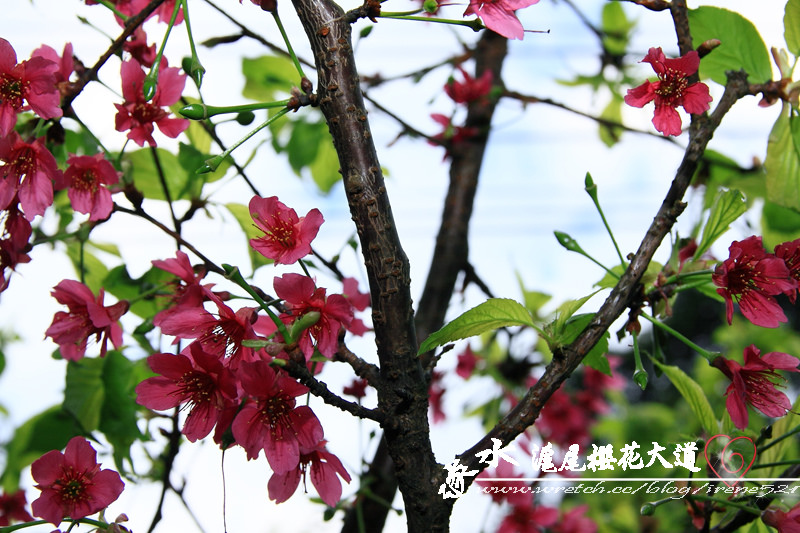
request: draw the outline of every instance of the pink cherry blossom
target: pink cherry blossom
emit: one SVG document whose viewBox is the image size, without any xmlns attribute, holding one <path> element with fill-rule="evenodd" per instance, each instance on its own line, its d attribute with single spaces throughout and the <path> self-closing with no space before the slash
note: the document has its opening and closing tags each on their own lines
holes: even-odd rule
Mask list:
<svg viewBox="0 0 800 533">
<path fill-rule="evenodd" d="M 788 512 L 774 507 L 769 507 L 762 515 L 762 520 L 764 524 L 776 528 L 779 533 L 800 533 L 800 504 L 795 504 Z"/>
<path fill-rule="evenodd" d="M 775 299 L 775 295 L 796 289 L 798 283 L 792 277 L 784 261 L 764 251 L 761 236 L 752 236 L 742 241 L 734 241 L 729 248 L 730 257 L 717 266 L 712 277 L 713 283 L 718 287 L 717 292 L 725 299 L 728 324 L 732 324 L 733 304 L 737 302 L 743 315 L 755 325 L 772 328 L 788 320 Z"/>
<path fill-rule="evenodd" d="M 28 254 L 31 248 L 29 242 L 32 232 L 31 224 L 24 216 L 20 210 L 17 202 L 13 202 L 6 210 L 0 212 L 0 216 L 3 220 L 3 230 L 0 236 L 0 293 L 8 287 L 10 274 L 5 271 L 15 269 L 18 264 L 30 262 L 30 258 Z"/>
<path fill-rule="evenodd" d="M 323 429 L 317 417 L 308 406 L 296 406 L 295 397 L 306 394 L 309 390 L 281 371 L 275 371 L 265 360 L 252 363 L 243 363 L 239 375 L 242 389 L 250 398 L 233 421 L 232 430 L 237 443 L 244 447 L 249 459 L 255 459 L 262 448 L 270 465 L 274 472 L 282 474 L 296 468 L 300 462 L 300 447 L 313 448 L 323 437 Z"/>
<path fill-rule="evenodd" d="M 64 518 L 78 519 L 87 517 L 106 508 L 119 497 L 125 486 L 118 473 L 112 470 L 102 470 L 96 460 L 96 453 L 87 440 L 81 437 L 73 437 L 67 445 L 64 453 L 54 450 L 47 453 L 32 463 L 31 475 L 37 483 L 36 487 L 43 492 L 32 504 L 33 515 L 41 518 L 57 526 Z"/>
<path fill-rule="evenodd" d="M 509 39 L 523 39 L 524 35 L 524 29 L 521 23 L 516 16 L 515 11 L 538 3 L 539 0 L 490 0 L 486 1 L 476 0 L 470 0 L 470 4 L 464 12 L 464 16 L 471 15 L 477 15 L 486 27 L 495 32 Z"/>
<path fill-rule="evenodd" d="M 62 280 L 52 291 L 53 297 L 60 303 L 67 306 L 68 312 L 58 311 L 45 334 L 53 339 L 59 345 L 61 354 L 64 359 L 75 361 L 84 357 L 88 338 L 94 334 L 96 341 L 101 343 L 100 357 L 106 356 L 107 342 L 109 338 L 117 349 L 122 345 L 122 330 L 118 322 L 119 318 L 128 310 L 129 305 L 127 301 L 121 301 L 109 306 L 103 306 L 104 292 L 102 288 L 96 298 L 90 289 L 80 282 L 72 280 Z"/>
<path fill-rule="evenodd" d="M 121 132 L 128 131 L 127 137 L 140 146 L 147 142 L 151 146 L 157 146 L 152 135 L 156 126 L 168 137 L 175 138 L 189 126 L 189 120 L 180 118 L 170 118 L 169 113 L 164 108 L 176 103 L 180 98 L 185 86 L 186 76 L 177 68 L 168 67 L 165 59 L 161 66 L 155 95 L 151 101 L 144 101 L 143 86 L 146 74 L 134 59 L 122 63 L 121 72 L 123 96 L 125 100 L 123 104 L 114 104 L 118 111 L 115 120 L 116 130 Z"/>
<path fill-rule="evenodd" d="M 543 531 L 545 527 L 553 526 L 558 523 L 559 515 L 558 509 L 541 505 L 534 505 L 530 504 L 524 505 L 514 505 L 505 517 L 498 528 L 496 533 L 539 533 Z"/>
<path fill-rule="evenodd" d="M 800 285 L 800 239 L 795 240 L 782 243 L 776 246 L 774 251 L 776 257 L 782 260 L 788 269 L 791 277 Z M 792 303 L 796 303 L 797 289 L 789 289 L 784 291 Z"/>
<path fill-rule="evenodd" d="M 30 143 L 24 142 L 15 131 L 10 134 L 0 138 L 0 162 L 4 163 L 0 168 L 0 209 L 7 209 L 17 196 L 28 221 L 32 220 L 38 215 L 42 215 L 53 202 L 53 183 L 61 183 L 64 174 L 57 167 L 56 159 L 45 146 L 41 138 Z"/>
<path fill-rule="evenodd" d="M 318 351 L 326 357 L 332 357 L 338 348 L 338 337 L 340 328 L 349 325 L 353 318 L 353 314 L 350 305 L 343 296 L 336 294 L 326 296 L 325 288 L 317 288 L 313 280 L 300 274 L 290 273 L 274 280 L 274 288 L 278 297 L 284 300 L 287 308 L 291 311 L 291 315 L 281 316 L 287 321 L 291 321 L 312 311 L 320 312 L 320 318 L 316 323 L 302 332 L 298 344 L 308 360 L 314 353 L 314 340 Z"/>
<path fill-rule="evenodd" d="M 144 67 L 149 68 L 153 66 L 156 56 L 156 48 L 155 43 L 148 46 L 147 41 L 147 36 L 143 28 L 140 25 L 134 32 L 123 44 L 123 50 L 131 55 L 131 57 Z"/>
<path fill-rule="evenodd" d="M 60 95 L 56 85 L 55 72 L 59 70 L 59 65 L 43 57 L 37 57 L 18 63 L 15 50 L 7 40 L 0 38 L 0 137 L 5 137 L 12 131 L 16 123 L 18 113 L 30 109 L 42 118 L 48 119 L 61 117 Z"/>
<path fill-rule="evenodd" d="M 300 446 L 300 460 L 297 467 L 285 473 L 273 473 L 268 483 L 269 498 L 277 503 L 282 503 L 294 494 L 302 477 L 304 481 L 310 464 L 310 475 L 312 483 L 321 498 L 328 506 L 335 507 L 341 498 L 342 489 L 340 477 L 349 483 L 351 479 L 338 457 L 329 452 L 325 447 L 326 441 L 322 440 L 315 446 L 311 448 Z"/>
<path fill-rule="evenodd" d="M 237 393 L 236 381 L 232 373 L 225 367 L 217 356 L 204 351 L 200 343 L 191 343 L 183 353 L 177 355 L 162 353 L 157 353 L 148 357 L 148 364 L 153 371 L 160 375 L 146 379 L 136 387 L 137 403 L 153 410 L 166 410 L 182 405 L 190 411 L 181 430 L 188 440 L 194 442 L 207 436 L 218 421 L 230 418 L 235 414 Z M 226 430 L 228 426 L 217 429 Z"/>
<path fill-rule="evenodd" d="M 110 215 L 113 209 L 113 204 L 110 190 L 106 187 L 118 183 L 120 175 L 103 155 L 99 153 L 93 156 L 83 156 L 71 155 L 67 161 L 68 167 L 63 176 L 64 183 L 68 188 L 68 196 L 74 210 L 83 213 L 90 214 L 89 221 L 105 220 Z"/>
<path fill-rule="evenodd" d="M 176 309 L 183 307 L 191 308 L 202 306 L 204 301 L 211 298 L 211 289 L 213 284 L 200 284 L 206 274 L 205 269 L 201 268 L 197 272 L 186 253 L 178 250 L 175 258 L 170 258 L 163 260 L 152 260 L 153 266 L 178 277 L 170 286 L 172 291 L 169 297 L 171 301 L 171 307 L 158 313 L 154 319 L 154 324 L 159 325 L 170 314 Z"/>
<path fill-rule="evenodd" d="M 776 418 L 784 416 L 792 404 L 786 395 L 776 389 L 776 382 L 785 379 L 775 371 L 797 372 L 800 359 L 784 353 L 772 352 L 762 355 L 756 345 L 751 345 L 744 349 L 744 365 L 720 356 L 711 363 L 730 379 L 731 383 L 726 391 L 726 407 L 735 426 L 740 429 L 747 428 L 749 419 L 747 404 L 751 405 L 758 410 L 769 417 Z"/>
<path fill-rule="evenodd" d="M 311 253 L 311 242 L 315 238 L 324 219 L 320 211 L 316 208 L 311 210 L 303 217 L 298 217 L 295 210 L 286 206 L 275 197 L 262 198 L 256 195 L 249 203 L 249 211 L 256 225 L 266 235 L 249 240 L 251 247 L 264 256 L 274 260 L 275 264 L 291 264 Z"/>
<path fill-rule="evenodd" d="M 688 78 L 697 72 L 700 61 L 697 51 L 690 51 L 686 55 L 673 59 L 667 59 L 661 48 L 652 47 L 642 61 L 651 64 L 659 79 L 655 82 L 646 81 L 641 85 L 628 91 L 623 100 L 629 105 L 640 108 L 653 100 L 655 107 L 655 114 L 652 122 L 657 130 L 665 135 L 681 135 L 681 118 L 675 108 L 682 106 L 687 113 L 700 114 L 708 110 L 712 98 L 709 93 L 708 86 L 700 82 L 689 84 Z"/>
</svg>

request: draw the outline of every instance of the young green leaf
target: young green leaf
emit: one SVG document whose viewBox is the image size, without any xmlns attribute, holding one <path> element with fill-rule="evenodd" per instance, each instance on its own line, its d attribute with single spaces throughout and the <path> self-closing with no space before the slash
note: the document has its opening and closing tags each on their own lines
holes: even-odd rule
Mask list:
<svg viewBox="0 0 800 533">
<path fill-rule="evenodd" d="M 719 39 L 722 43 L 702 60 L 700 66 L 700 78 L 709 78 L 724 86 L 727 82 L 726 71 L 746 70 L 750 83 L 762 83 L 773 79 L 769 53 L 761 37 L 753 24 L 739 13 L 716 7 L 704 6 L 689 11 L 689 19 L 694 48 L 711 39 Z"/>
<path fill-rule="evenodd" d="M 800 56 L 800 0 L 789 0 L 785 6 L 784 21 L 784 26 L 785 30 L 784 37 L 789 50 L 795 57 Z"/>
<path fill-rule="evenodd" d="M 69 361 L 67 366 L 66 383 L 63 406 L 66 411 L 73 415 L 80 425 L 84 432 L 91 432 L 98 428 L 100 421 L 100 415 L 105 396 L 105 392 L 102 380 L 103 366 L 106 359 L 96 358 L 85 358 L 78 361 Z"/>
<path fill-rule="evenodd" d="M 508 299 L 493 298 L 467 311 L 439 330 L 431 334 L 420 346 L 418 353 L 422 354 L 450 342 L 481 334 L 487 331 L 509 326 L 525 326 L 536 327 L 532 320 L 530 315 L 524 306 L 514 300 Z"/>
<path fill-rule="evenodd" d="M 721 190 L 718 193 L 712 205 L 708 219 L 703 229 L 702 237 L 693 258 L 698 258 L 711 247 L 712 244 L 724 233 L 729 229 L 730 224 L 747 211 L 747 205 L 740 191 L 736 190 Z"/>
<path fill-rule="evenodd" d="M 675 366 L 666 365 L 653 361 L 654 363 L 668 378 L 687 402 L 707 433 L 710 435 L 718 434 L 720 425 L 706 396 L 699 384 L 679 368 Z"/>
<path fill-rule="evenodd" d="M 774 125 L 769 137 L 765 162 L 766 176 L 767 199 L 778 205 L 800 211 L 800 154 L 797 149 L 794 138 L 797 137 L 800 141 L 800 122 L 797 118 L 790 119 L 791 104 L 784 103 L 781 113 Z"/>
</svg>

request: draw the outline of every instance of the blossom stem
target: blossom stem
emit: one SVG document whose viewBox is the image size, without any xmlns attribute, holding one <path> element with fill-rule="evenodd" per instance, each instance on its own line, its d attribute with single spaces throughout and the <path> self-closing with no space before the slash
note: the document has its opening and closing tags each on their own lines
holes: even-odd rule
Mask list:
<svg viewBox="0 0 800 533">
<path fill-rule="evenodd" d="M 234 150 L 258 132 L 263 129 L 276 120 L 289 112 L 289 108 L 287 107 L 282 109 L 253 130 L 249 132 L 237 142 L 222 153 L 212 158 L 205 161 L 205 165 L 198 169 L 196 173 L 203 173 L 215 171 L 225 158 Z"/>
<path fill-rule="evenodd" d="M 165 32 L 164 38 L 154 60 L 150 71 L 144 79 L 142 88 L 145 101 L 150 101 L 155 96 L 158 80 L 159 70 L 162 57 L 172 29 L 175 24 L 179 10 L 183 2 L 176 2 L 172 15 Z"/>
<path fill-rule="evenodd" d="M 304 272 L 306 276 L 312 279 L 313 279 L 307 267 L 302 259 L 300 260 L 298 260 L 298 262 Z"/>
<path fill-rule="evenodd" d="M 391 18 L 400 17 L 404 17 L 416 15 L 424 11 L 422 9 L 415 10 L 399 12 L 383 12 L 379 15 L 382 17 Z"/>
<path fill-rule="evenodd" d="M 445 19 L 432 17 L 405 15 L 398 15 L 390 13 L 382 14 L 376 16 L 391 19 L 405 20 L 422 21 L 455 25 L 468 27 L 477 32 L 485 28 L 480 19 L 466 20 Z"/>
<path fill-rule="evenodd" d="M 737 508 L 749 513 L 759 516 L 763 512 L 745 504 L 718 497 L 707 496 L 700 494 L 691 494 L 691 498 L 695 500 L 708 501 L 718 503 L 722 506 L 725 507 L 729 506 Z M 670 500 L 673 498 L 668 498 L 666 499 Z"/>
<path fill-rule="evenodd" d="M 289 103 L 290 99 L 280 100 L 281 101 L 265 102 L 232 106 L 210 106 L 203 104 L 189 104 L 177 111 L 183 117 L 193 120 L 204 120 L 216 115 L 258 110 L 273 108 L 284 107 Z"/>
<path fill-rule="evenodd" d="M 719 354 L 706 350 L 696 344 L 674 329 L 660 321 L 644 313 L 640 313 L 640 316 L 651 322 L 655 326 L 663 330 L 682 342 L 705 358 L 711 363 Z"/>
<path fill-rule="evenodd" d="M 188 9 L 188 0 L 180 0 L 183 7 L 184 19 L 186 26 L 191 53 L 189 73 L 198 88 L 200 88 L 205 70 L 200 61 L 197 53 L 192 31 L 191 29 L 190 20 Z"/>
<path fill-rule="evenodd" d="M 627 267 L 627 263 L 622 254 L 608 222 L 600 205 L 598 197 L 598 189 L 589 172 L 587 172 L 585 179 L 585 189 L 586 191 L 592 199 L 595 206 L 610 237 L 615 248 L 621 263 L 625 269 Z"/>
<path fill-rule="evenodd" d="M 693 277 L 697 277 L 704 276 L 702 277 L 710 276 L 715 271 L 708 269 L 703 270 L 685 273 L 681 273 L 673 275 L 668 277 L 664 283 L 666 285 L 683 282 L 682 281 Z"/>
<path fill-rule="evenodd" d="M 8 533 L 29 527 L 48 524 L 49 522 L 45 520 L 36 520 L 28 522 L 2 527 L 0 527 L 0 533 Z M 83 519 L 71 520 L 71 528 L 77 524 L 81 524 L 81 523 L 95 526 L 103 530 L 107 529 L 110 524 L 97 520 L 86 518 L 81 518 Z"/>
<path fill-rule="evenodd" d="M 281 335 L 286 343 L 291 344 L 293 340 L 286 326 L 271 309 L 266 301 L 254 290 L 250 284 L 246 282 L 238 268 L 228 264 L 223 263 L 222 267 L 226 274 L 226 277 L 238 285 L 254 298 L 259 305 L 265 311 L 276 326 L 278 331 Z"/>
<path fill-rule="evenodd" d="M 294 64 L 299 74 L 301 79 L 306 78 L 303 70 L 298 58 L 291 45 L 290 41 L 283 25 L 278 14 L 277 10 L 273 10 L 272 15 L 286 45 L 288 53 L 289 53 Z"/>
</svg>

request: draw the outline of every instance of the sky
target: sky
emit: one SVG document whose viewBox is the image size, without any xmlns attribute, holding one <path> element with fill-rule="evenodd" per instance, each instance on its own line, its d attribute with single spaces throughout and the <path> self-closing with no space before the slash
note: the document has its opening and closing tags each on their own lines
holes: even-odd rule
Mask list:
<svg viewBox="0 0 800 533">
<path fill-rule="evenodd" d="M 596 126 L 589 120 L 552 108 L 503 102 L 498 110 L 474 211 L 470 260 L 498 297 L 521 298 L 516 273 L 529 289 L 552 293 L 554 303 L 588 294 L 603 272 L 587 261 L 562 249 L 553 238 L 554 229 L 569 233 L 600 260 L 612 265 L 615 255 L 582 184 L 588 170 L 599 187 L 601 203 L 624 253 L 634 251 L 669 185 L 683 150 L 652 136 L 625 134 L 623 143 L 608 150 L 597 140 Z M 59 307 L 49 295 L 50 288 L 75 273 L 65 258 L 42 247 L 32 253 L 33 261 L 20 267 L 0 301 L 0 325 L 28 340 L 8 346 L 6 372 L 0 376 L 0 403 L 11 413 L 0 421 L 0 439 L 8 438 L 14 426 L 57 401 L 63 386 L 63 364 L 49 358 L 56 346 L 42 336 Z M 598 111 L 609 95 L 581 89 L 566 89 L 555 81 L 597 71 L 596 43 L 563 1 L 543 0 L 518 14 L 525 27 L 550 33 L 529 33 L 523 41 L 512 42 L 504 73 L 507 87 L 524 93 L 555 98 L 583 110 Z M 417 299 L 425 279 L 447 184 L 447 166 L 441 149 L 411 138 L 396 139 L 401 127 L 374 109 L 370 114 L 374 139 L 387 174 L 387 186 L 399 232 L 412 265 L 412 291 Z M 11 42 L 21 60 L 43 42 L 60 51 L 68 40 L 84 63 L 91 65 L 117 28 L 109 14 L 100 6 L 87 7 L 77 0 L 0 0 L 5 15 L 0 22 L 0 35 Z M 226 453 L 228 531 L 285 531 L 285 520 L 291 520 L 293 531 L 339 531 L 338 520 L 320 526 L 320 507 L 308 505 L 301 493 L 279 507 L 266 500 L 268 469 L 264 459 L 248 463 L 238 451 Z M 469 29 L 382 19 L 355 50 L 362 74 L 398 75 L 443 60 L 477 37 Z M 294 176 L 283 157 L 260 150 L 248 167 L 263 195 L 277 195 L 301 214 L 317 206 L 326 218 L 316 245 L 324 255 L 335 255 L 353 232 L 341 185 L 326 196 L 318 193 L 308 179 Z M 221 531 L 220 456 L 212 444 L 187 446 L 178 458 L 175 479 L 188 479 L 186 497 L 206 531 Z M 403 81 L 387 84 L 370 94 L 419 129 L 434 135 L 439 127 L 428 117 L 432 112 L 450 113 L 452 105 L 440 90 L 452 71 L 440 68 L 416 84 Z M 766 139 L 779 108 L 757 108 L 757 99 L 749 96 L 737 104 L 710 144 L 744 165 L 765 157 Z M 252 41 L 199 50 L 207 72 L 202 93 L 212 105 L 246 103 L 242 96 L 241 57 L 255 57 L 267 52 Z M 118 59 L 113 59 L 100 78 L 108 87 L 95 84 L 75 102 L 76 111 L 112 149 L 119 149 L 125 140 L 113 127 L 114 102 L 119 99 Z M 212 208 L 213 218 L 187 228 L 187 238 L 219 263 L 247 264 L 244 241 L 228 216 Z M 368 439 L 372 426 L 342 416 L 317 402 L 314 406 L 323 422 L 331 449 L 341 457 L 351 474 L 356 472 L 362 452 L 375 444 Z M 171 239 L 132 219 L 125 225 L 122 253 L 134 277 L 148 269 L 150 260 L 174 255 Z M 690 7 L 717 5 L 738 11 L 755 23 L 767 45 L 781 47 L 783 2 L 727 1 L 689 2 Z M 662 46 L 668 54 L 677 51 L 666 13 L 651 13 L 626 3 L 624 9 L 640 23 L 631 48 L 639 60 L 651 46 Z M 434 427 L 432 438 L 439 461 L 446 462 L 477 440 L 479 428 L 454 416 L 446 425 Z M 128 513 L 135 531 L 146 531 L 157 495 L 151 488 L 128 489 L 110 511 Z M 474 532 L 477 521 L 491 524 L 498 515 L 485 500 L 470 493 L 454 507 L 453 530 Z M 270 17 L 246 1 L 217 0 L 233 16 L 278 42 L 279 37 Z M 191 3 L 193 29 L 200 39 L 234 32 L 232 26 L 219 20 L 204 1 Z M 445 407 L 455 415 L 490 383 L 465 389 L 453 375 Z M 281 15 L 301 57 L 310 57 L 288 1 L 280 4 Z M 214 185 L 219 202 L 247 203 L 249 195 L 240 185 L 225 180 Z M 161 531 L 183 528 L 188 516 L 172 498 Z M 624 110 L 628 124 L 651 131 L 652 108 Z M 168 57 L 182 57 L 188 48 L 182 26 L 175 31 L 167 49 Z M 451 318 L 484 296 L 471 289 L 452 303 Z M 697 193 L 689 193 L 690 207 L 678 226 L 686 233 L 696 218 Z M 603 3 L 596 0 L 573 1 L 595 23 Z M 255 282 L 267 287 L 282 270 L 269 267 L 256 272 Z M 366 281 L 354 255 L 344 250 L 342 263 L 357 278 Z M 102 242 L 119 241 L 120 228 L 101 228 L 93 237 Z M 229 143 L 245 132 L 231 123 L 219 129 Z M 391 515 L 388 531 L 405 531 L 404 518 Z M 353 344 L 365 358 L 374 357 L 374 348 L 365 342 Z M 258 141 L 247 143 L 235 157 L 244 162 Z M 753 231 L 740 222 L 733 226 L 733 235 L 745 236 Z M 392 1 L 383 8 L 400 11 L 413 4 Z M 340 386 L 347 379 L 337 373 L 324 379 Z M 152 22 L 147 25 L 151 39 L 164 29 Z M 459 19 L 463 8 L 452 6 L 448 14 Z M 442 362 L 443 368 L 454 368 L 455 356 Z M 653 76 L 646 64 L 641 71 L 642 80 Z M 151 206 L 156 215 L 167 216 L 162 206 Z M 85 17 L 92 25 L 81 24 L 75 14 Z M 721 88 L 712 86 L 712 95 L 719 98 Z M 355 33 L 369 23 L 358 21 Z"/>
</svg>

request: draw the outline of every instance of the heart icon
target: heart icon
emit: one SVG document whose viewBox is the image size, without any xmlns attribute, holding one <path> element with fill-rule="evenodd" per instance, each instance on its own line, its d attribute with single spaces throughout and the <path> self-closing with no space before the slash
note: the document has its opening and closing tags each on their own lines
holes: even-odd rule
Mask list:
<svg viewBox="0 0 800 533">
<path fill-rule="evenodd" d="M 735 486 L 744 476 L 749 470 L 755 461 L 756 453 L 756 447 L 750 437 L 742 436 L 731 439 L 730 436 L 723 434 L 717 434 L 709 439 L 706 443 L 704 454 L 708 465 L 717 477 L 718 477 L 729 487 Z M 720 465 L 726 476 L 721 475 L 713 466 L 713 462 L 709 457 L 708 451 L 709 447 L 714 440 L 719 438 L 729 440 L 723 448 L 719 458 Z M 740 452 L 728 449 L 733 443 L 740 440 L 749 441 L 752 446 L 752 457 L 745 467 L 746 458 Z M 727 479 L 734 479 L 733 483 L 728 483 Z"/>
</svg>

